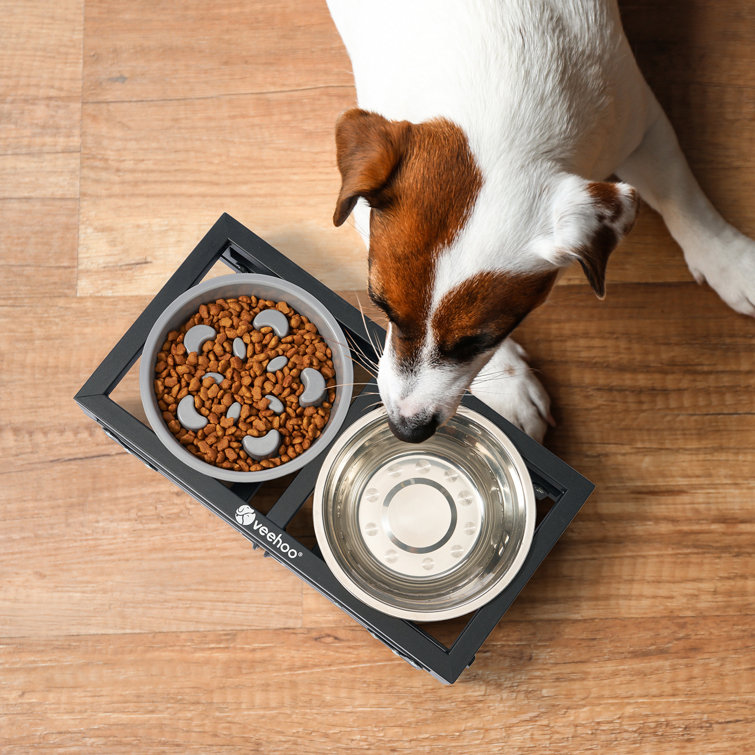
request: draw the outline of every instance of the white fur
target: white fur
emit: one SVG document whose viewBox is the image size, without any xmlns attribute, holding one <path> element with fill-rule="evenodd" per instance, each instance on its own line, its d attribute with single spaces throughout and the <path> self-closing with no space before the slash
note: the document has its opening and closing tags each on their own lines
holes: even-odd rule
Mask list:
<svg viewBox="0 0 755 755">
<path fill-rule="evenodd" d="M 702 193 L 683 158 L 670 125 L 640 73 L 623 32 L 615 0 L 328 0 L 328 5 L 352 60 L 359 106 L 392 119 L 418 122 L 445 116 L 463 129 L 484 181 L 467 224 L 441 256 L 436 271 L 434 303 L 461 281 L 483 270 L 526 272 L 569 263 L 568 248 L 591 231 L 594 220 L 584 209 L 586 180 L 602 180 L 614 173 L 630 183 L 663 216 L 697 280 L 705 278 L 736 311 L 755 314 L 755 244 L 724 222 Z M 471 378 L 487 359 L 455 374 L 426 365 L 408 381 L 393 370 L 389 346 L 380 364 L 380 390 L 388 411 L 406 415 L 417 407 L 446 407 L 458 399 Z M 485 398 L 536 437 L 542 438 L 547 401 L 539 383 L 523 365 L 523 356 L 508 338 L 494 361 L 500 371 L 513 370 L 517 380 L 501 380 L 494 392 L 488 380 Z M 356 224 L 368 244 L 369 209 L 360 200 Z"/>
<path fill-rule="evenodd" d="M 538 440 L 542 439 L 547 429 L 548 424 L 554 424 L 550 412 L 550 401 L 545 389 L 529 367 L 525 350 L 511 338 L 507 338 L 471 385 L 472 393 L 514 424 Z"/>
<path fill-rule="evenodd" d="M 428 335 L 423 343 L 419 369 L 408 378 L 396 369 L 396 363 L 393 357 L 390 326 L 383 353 L 379 360 L 378 383 L 381 398 L 390 416 L 395 419 L 401 417 L 413 417 L 423 413 L 430 415 L 437 414 L 445 421 L 454 413 L 465 391 L 475 377 L 496 352 L 488 352 L 467 364 L 454 367 L 432 365 L 432 358 L 434 346 Z"/>
</svg>

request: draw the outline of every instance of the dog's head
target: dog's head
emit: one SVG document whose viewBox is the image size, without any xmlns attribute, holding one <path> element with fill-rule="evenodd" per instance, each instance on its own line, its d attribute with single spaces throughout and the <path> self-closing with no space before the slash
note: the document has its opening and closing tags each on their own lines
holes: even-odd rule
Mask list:
<svg viewBox="0 0 755 755">
<path fill-rule="evenodd" d="M 465 390 L 507 335 L 548 296 L 560 269 L 576 259 L 580 262 L 595 293 L 603 298 L 607 257 L 634 222 L 637 201 L 635 191 L 625 184 L 593 183 L 542 165 L 500 167 L 507 161 L 491 159 L 492 166 L 479 165 L 461 128 L 443 119 L 416 124 L 388 120 L 374 113 L 353 109 L 342 115 L 336 126 L 337 163 L 343 180 L 334 215 L 334 223 L 341 226 L 361 197 L 370 204 L 369 295 L 389 319 L 388 335 L 379 366 L 378 384 L 393 432 L 403 440 L 418 442 L 427 438 L 454 413 Z"/>
</svg>

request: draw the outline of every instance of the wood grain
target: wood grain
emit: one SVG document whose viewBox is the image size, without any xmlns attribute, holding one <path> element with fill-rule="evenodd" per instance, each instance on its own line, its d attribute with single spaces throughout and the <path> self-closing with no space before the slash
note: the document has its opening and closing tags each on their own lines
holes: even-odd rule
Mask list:
<svg viewBox="0 0 755 755">
<path fill-rule="evenodd" d="M 181 2 L 80 0 L 0 2 L 0 282 L 5 296 L 0 304 L 0 457 L 0 749 L 3 753 L 54 752 L 518 752 L 725 753 L 750 751 L 755 733 L 755 517 L 754 322 L 730 311 L 709 288 L 696 286 L 660 219 L 645 207 L 635 229 L 610 260 L 607 299 L 597 301 L 575 266 L 547 302 L 518 331 L 553 399 L 558 424 L 547 445 L 597 484 L 595 493 L 457 684 L 448 689 L 408 666 L 330 603 L 250 545 L 196 502 L 110 441 L 72 402 L 74 393 L 220 213 L 226 210 L 352 300 L 364 302 L 365 253 L 354 228 L 333 229 L 330 219 L 339 182 L 333 154 L 333 121 L 354 99 L 349 63 L 323 2 Z M 700 182 L 727 218 L 754 235 L 755 10 L 749 0 L 620 0 L 625 25 L 642 68 L 667 109 Z M 136 363 L 112 396 L 140 418 Z M 426 627 L 443 642 L 452 643 L 464 619 Z M 305 510 L 290 529 L 305 542 L 313 543 L 311 519 Z M 264 511 L 275 498 L 274 490 L 254 500 Z"/>
<path fill-rule="evenodd" d="M 230 0 L 222 4 L 200 0 L 184 0 L 181 4 L 161 3 L 159 13 L 151 0 L 89 0 L 86 4 L 87 35 L 85 41 L 86 61 L 83 96 L 86 102 L 214 98 L 224 95 L 314 90 L 336 86 L 354 90 L 349 60 L 323 3 L 304 5 L 300 3 L 259 0 L 252 6 L 242 0 Z"/>
<path fill-rule="evenodd" d="M 755 21 L 755 11 L 752 4 L 742 2 L 728 3 L 724 6 L 699 0 L 680 2 L 657 3 L 652 0 L 618 0 L 625 31 L 642 70 L 656 91 L 671 91 L 673 87 L 686 89 L 697 83 L 707 83 L 725 87 L 738 87 L 751 84 L 752 67 L 755 62 L 755 52 L 752 46 L 752 28 Z"/>
<path fill-rule="evenodd" d="M 0 285 L 5 296 L 32 294 L 75 294 L 78 221 L 83 14 L 83 0 L 62 0 L 53 4 L 38 0 L 27 0 L 22 3 L 0 0 L 0 16 L 3 28 L 0 49 Z"/>
<path fill-rule="evenodd" d="M 49 200 L 8 198 L 0 201 L 0 248 L 3 252 L 0 256 L 0 282 L 5 296 L 48 296 L 75 295 L 77 270 L 76 265 L 78 237 L 78 199 L 55 199 Z"/>
<path fill-rule="evenodd" d="M 288 92 L 190 100 L 84 105 L 79 280 L 79 294 L 128 294 L 159 289 L 178 261 L 224 210 L 231 214 L 331 285 L 339 288 L 360 286 L 365 276 L 365 255 L 350 236 L 333 227 L 331 219 L 339 182 L 334 160 L 332 125 L 339 111 L 349 105 L 350 92 L 341 88 L 325 88 L 316 92 Z"/>
<path fill-rule="evenodd" d="M 78 175 L 79 165 L 79 153 L 69 153 L 0 155 L 0 201 L 8 199 L 77 199 L 79 195 Z"/>
<path fill-rule="evenodd" d="M 0 5 L 0 17 L 3 21 L 3 35 L 0 47 L 0 94 L 1 98 L 80 97 L 81 91 L 83 17 L 84 0 L 57 0 L 53 3 L 43 0 L 25 0 L 21 3 L 14 0 L 1 0 Z"/>
<path fill-rule="evenodd" d="M 410 669 L 358 627 L 347 625 L 331 631 L 271 630 L 74 637 L 64 640 L 21 639 L 10 653 L 0 648 L 7 681 L 3 688 L 5 742 L 22 747 L 29 739 L 19 733 L 18 722 L 35 738 L 36 751 L 73 752 L 82 747 L 89 751 L 207 752 L 222 749 L 249 752 L 323 752 L 359 750 L 401 752 L 498 752 L 509 749 L 529 753 L 594 750 L 609 752 L 720 752 L 748 751 L 753 727 L 752 688 L 745 680 L 753 674 L 751 625 L 742 619 L 708 617 L 703 626 L 695 619 L 670 617 L 650 620 L 548 621 L 505 620 L 461 681 L 451 688 L 440 688 L 429 676 Z M 714 713 L 726 710 L 726 722 Z"/>
</svg>

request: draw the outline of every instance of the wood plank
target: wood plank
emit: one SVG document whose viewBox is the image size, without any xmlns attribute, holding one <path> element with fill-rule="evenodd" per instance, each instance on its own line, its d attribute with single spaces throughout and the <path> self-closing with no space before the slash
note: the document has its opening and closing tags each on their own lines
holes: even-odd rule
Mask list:
<svg viewBox="0 0 755 755">
<path fill-rule="evenodd" d="M 604 303 L 595 302 L 588 291 L 564 288 L 525 325 L 522 338 L 547 376 L 558 374 L 556 413 L 563 425 L 552 437 L 557 451 L 598 483 L 599 489 L 566 537 L 563 554 L 557 549 L 541 583 L 538 577 L 521 599 L 536 614 L 592 617 L 629 611 L 634 615 L 654 614 L 659 603 L 684 613 L 699 591 L 702 604 L 718 614 L 740 612 L 742 594 L 747 593 L 752 525 L 738 501 L 752 492 L 752 482 L 739 472 L 752 462 L 753 433 L 752 404 L 745 377 L 752 372 L 753 353 L 748 336 L 749 321 L 730 313 L 711 292 L 693 286 L 621 287 Z M 59 394 L 70 397 L 146 302 L 144 298 L 82 299 L 72 304 L 50 300 L 39 325 L 52 364 L 61 367 L 47 376 L 60 389 L 16 408 L 14 421 L 0 432 L 0 439 L 22 473 L 35 467 L 41 442 L 63 466 L 75 447 L 74 458 L 105 455 L 86 475 L 103 497 L 114 472 L 107 466 L 100 476 L 99 465 L 120 464 L 127 457 L 108 458 L 116 450 L 76 408 Z M 148 500 L 155 485 L 162 493 L 167 483 L 137 466 L 132 478 L 124 477 L 115 506 L 129 500 Z M 716 375 L 711 381 L 710 364 L 693 364 L 672 380 L 666 377 L 669 363 L 685 365 L 704 347 L 715 357 Z M 626 580 L 634 584 L 639 563 L 648 573 L 636 586 L 635 600 L 625 606 L 625 595 L 612 589 L 626 568 Z M 2 348 L 8 350 L 27 333 L 24 321 L 7 316 L 9 323 Z M 574 329 L 580 329 L 580 360 L 558 352 Z M 304 599 L 307 610 L 324 611 L 326 624 L 341 617 L 307 592 Z M 5 395 L 14 395 L 14 381 L 23 381 L 33 362 L 19 364 L 23 371 L 3 378 Z M 727 577 L 715 593 L 705 593 L 703 586 L 710 572 Z M 34 418 L 41 413 L 58 421 L 46 427 L 44 441 L 34 428 Z M 129 391 L 118 399 L 138 408 L 138 390 L 132 377 Z M 715 545 L 734 527 L 727 541 L 733 561 L 722 559 Z M 722 491 L 738 490 L 731 505 L 709 505 Z M 90 329 L 65 337 L 70 319 L 91 323 Z M 653 440 L 626 446 L 616 439 L 632 434 Z M 598 401 L 585 402 L 585 377 Z M 50 476 L 50 488 L 57 491 L 63 471 Z M 614 521 L 622 534 L 606 532 L 606 521 Z M 654 354 L 667 364 L 661 371 L 654 367 Z M 741 411 L 740 425 L 732 424 L 729 414 Z M 191 539 L 192 522 L 178 530 Z M 636 372 L 640 358 L 649 361 L 646 369 Z M 630 476 L 640 468 L 643 476 L 635 484 Z M 593 579 L 598 566 L 606 581 Z M 654 334 L 656 352 L 646 346 Z M 665 309 L 666 320 L 658 322 L 657 313 Z M 211 571 L 212 553 L 209 562 L 198 571 Z M 108 336 L 102 325 L 105 306 Z M 613 416 L 620 401 L 622 409 L 618 418 Z M 647 498 L 656 499 L 648 512 Z M 651 579 L 653 573 L 669 577 Z"/>
<path fill-rule="evenodd" d="M 301 626 L 301 581 L 271 559 L 264 559 L 247 541 L 185 493 L 123 451 L 100 431 L 101 441 L 89 457 L 70 447 L 65 457 L 54 456 L 43 479 L 24 494 L 29 472 L 13 471 L 1 475 L 5 489 L 15 491 L 1 511 L 4 545 L 0 558 L 0 570 L 4 583 L 0 598 L 0 637 L 73 635 L 99 633 L 165 632 L 174 630 L 276 628 Z M 80 423 L 94 424 L 82 415 Z"/>
<path fill-rule="evenodd" d="M 659 287 L 613 286 L 611 297 L 602 304 L 567 288 L 556 291 L 555 298 L 526 323 L 521 337 L 552 391 L 559 427 L 548 437 L 548 445 L 597 484 L 597 490 L 565 538 L 563 548 L 579 540 L 577 561 L 587 559 L 577 571 L 585 577 L 600 571 L 607 577 L 586 590 L 567 576 L 559 600 L 571 594 L 581 610 L 607 598 L 610 613 L 662 605 L 681 614 L 698 610 L 732 612 L 751 609 L 755 595 L 743 571 L 736 577 L 720 560 L 723 539 L 734 566 L 739 555 L 748 560 L 753 534 L 752 518 L 742 503 L 752 497 L 755 462 L 755 399 L 750 388 L 755 359 L 751 320 L 730 312 L 711 290 L 688 285 Z M 738 597 L 728 601 L 717 589 L 730 580 L 739 582 Z M 569 573 L 576 562 L 558 567 L 553 561 L 545 566 L 545 574 Z M 626 569 L 630 593 L 610 588 L 622 581 L 615 569 Z M 544 589 L 542 609 L 551 602 L 555 590 Z M 715 573 L 716 589 L 705 589 L 704 582 Z M 654 595 L 648 602 L 634 597 Z"/>
<path fill-rule="evenodd" d="M 160 261 L 152 259 L 156 231 L 169 247 L 187 250 L 221 211 L 228 210 L 298 260 L 316 261 L 315 273 L 337 288 L 363 285 L 365 251 L 353 230 L 334 231 L 329 222 L 338 182 L 333 166 L 332 122 L 339 111 L 353 102 L 347 59 L 324 8 L 303 8 L 291 3 L 261 5 L 252 20 L 245 5 L 233 3 L 218 14 L 215 7 L 193 2 L 177 27 L 170 13 L 146 16 L 137 9 L 115 15 L 107 3 L 88 5 L 87 16 L 97 33 L 85 67 L 87 97 L 101 100 L 211 98 L 203 103 L 167 102 L 142 108 L 142 102 L 100 112 L 88 107 L 84 194 L 94 194 L 84 202 L 82 295 L 113 286 L 106 278 L 116 256 L 139 264 L 140 270 L 111 290 L 113 294 L 136 293 L 148 280 L 154 288 L 165 276 Z M 713 61 L 709 65 L 736 78 L 737 86 L 722 87 L 719 80 L 683 87 L 650 78 L 675 123 L 701 184 L 727 217 L 746 232 L 755 233 L 748 223 L 753 167 L 755 89 L 741 86 L 742 75 Z M 647 210 L 636 229 L 610 263 L 611 281 L 689 281 L 689 274 L 677 248 L 662 228 L 660 220 Z M 308 88 L 316 84 L 301 80 L 301 69 L 319 74 L 318 85 L 346 87 L 338 93 L 327 90 L 304 92 L 305 112 L 287 113 L 292 101 L 239 97 L 223 98 L 221 94 Z M 732 56 L 750 49 L 741 3 L 732 5 L 732 12 L 705 18 L 710 30 L 709 47 L 721 37 L 740 40 Z M 317 158 L 295 163 L 297 155 L 282 154 L 271 134 L 288 144 L 312 143 L 298 122 L 321 123 Z M 157 40 L 164 40 L 166 26 L 172 26 L 170 53 L 162 64 L 143 44 L 145 21 Z M 632 42 L 642 43 L 642 18 L 649 8 L 630 4 L 624 10 Z M 229 54 L 228 29 L 251 35 L 249 58 Z M 268 28 L 285 28 L 280 56 L 270 55 Z M 672 7 L 660 28 L 680 46 L 684 39 L 670 21 L 675 11 Z M 125 206 L 130 231 L 124 240 L 109 218 L 121 218 Z M 666 55 L 665 67 L 685 74 L 685 67 L 675 68 L 674 49 Z M 207 30 L 199 54 L 193 41 L 199 27 Z M 582 284 L 581 272 L 575 268 L 563 281 Z M 237 131 L 254 136 L 239 142 L 232 124 L 245 122 Z M 213 140 L 237 143 L 230 149 L 204 144 Z M 302 28 L 311 42 L 306 52 L 299 45 Z M 178 206 L 168 199 L 171 183 L 180 197 Z M 321 98 L 337 98 L 337 106 L 321 108 Z M 254 66 L 257 55 L 267 55 L 267 67 Z M 133 164 L 132 154 L 144 155 L 141 170 Z M 297 62 L 299 78 L 292 82 L 292 60 Z M 196 152 L 195 144 L 203 143 L 205 161 Z M 197 54 L 208 56 L 203 66 L 195 64 Z M 238 86 L 245 76 L 251 77 L 249 87 Z M 217 175 L 217 164 L 225 164 L 222 178 Z M 204 189 L 201 197 L 194 196 L 197 185 Z"/>
<path fill-rule="evenodd" d="M 18 199 L 6 199 L 0 201 L 0 281 L 5 296 L 59 296 L 65 294 L 76 294 L 76 265 L 78 234 L 78 201 L 74 199 L 48 200 Z"/>
<path fill-rule="evenodd" d="M 201 98 L 215 98 L 220 95 L 291 90 L 299 91 L 338 86 L 353 90 L 353 81 L 348 57 L 324 3 L 307 3 L 294 0 L 259 0 L 252 6 L 242 0 L 231 0 L 222 4 L 185 0 L 180 7 L 164 3 L 158 13 L 150 0 L 89 0 L 86 4 L 86 23 L 87 27 L 83 101 L 109 101 Z"/>
<path fill-rule="evenodd" d="M 9 199 L 79 199 L 79 154 L 74 152 L 48 154 L 40 153 L 13 155 L 0 155 L 0 200 Z"/>
<path fill-rule="evenodd" d="M 180 103 L 169 102 L 86 106 L 82 188 L 82 233 L 80 255 L 80 293 L 128 294 L 157 288 L 175 264 L 175 258 L 187 253 L 221 212 L 228 211 L 334 288 L 351 288 L 364 285 L 366 252 L 353 227 L 336 229 L 331 225 L 332 204 L 339 185 L 334 163 L 332 129 L 328 125 L 313 130 L 306 117 L 328 124 L 348 103 L 339 89 L 310 95 L 275 95 Z M 611 282 L 691 280 L 680 251 L 655 213 L 645 207 L 636 228 L 613 256 L 608 270 Z M 743 154 L 738 169 L 695 166 L 706 190 L 728 218 L 746 232 L 755 233 L 748 223 L 747 189 L 755 175 Z M 720 134 L 724 150 L 747 119 L 746 112 L 728 134 Z M 241 119 L 253 120 L 247 141 L 237 142 Z M 582 272 L 576 267 L 565 275 L 563 282 L 584 285 Z M 113 268 L 126 263 L 139 267 L 127 276 L 113 276 Z M 288 143 L 307 143 L 306 152 L 291 151 Z M 157 249 L 169 248 L 173 254 L 156 253 Z M 201 154 L 195 150 L 198 143 L 205 145 Z M 177 110 L 185 112 L 179 124 Z"/>
<path fill-rule="evenodd" d="M 81 55 L 83 0 L 63 0 L 52 7 L 48 3 L 33 0 L 22 4 L 0 1 L 0 11 L 5 31 L 0 57 L 0 122 L 4 123 L 0 136 L 0 199 L 33 197 L 48 198 L 78 198 L 80 132 Z"/>
<path fill-rule="evenodd" d="M 0 101 L 0 121 L 3 125 L 0 135 L 0 154 L 5 155 L 31 153 L 44 153 L 79 152 L 80 147 L 79 128 L 80 108 L 80 100 L 78 96 L 63 98 L 24 98 L 8 97 Z"/>
<path fill-rule="evenodd" d="M 23 639 L 4 643 L 1 657 L 4 667 L 2 740 L 11 748 L 35 743 L 35 751 L 67 752 L 82 748 L 112 752 L 155 751 L 205 752 L 222 748 L 237 751 L 329 752 L 378 747 L 385 752 L 496 752 L 504 749 L 527 753 L 579 751 L 583 745 L 604 752 L 663 752 L 745 752 L 752 738 L 754 689 L 752 627 L 747 618 L 708 616 L 704 622 L 686 619 L 507 622 L 458 684 L 449 689 L 400 661 L 357 626 L 332 631 L 274 630 Z"/>
<path fill-rule="evenodd" d="M 81 60 L 83 0 L 62 0 L 53 5 L 37 0 L 17 3 L 0 0 L 0 17 L 3 25 L 2 44 L 0 48 L 0 228 L 0 284 L 5 295 L 43 295 L 75 292 L 79 183 Z"/>
<path fill-rule="evenodd" d="M 647 288 L 623 286 L 605 303 L 594 302 L 587 292 L 563 287 L 524 327 L 522 339 L 546 374 L 558 374 L 556 413 L 563 423 L 550 440 L 558 452 L 598 483 L 598 491 L 564 540 L 579 543 L 562 557 L 555 553 L 545 573 L 556 576 L 553 582 L 546 579 L 535 593 L 526 592 L 521 601 L 537 610 L 591 617 L 630 610 L 647 616 L 659 603 L 684 612 L 711 572 L 726 578 L 717 591 L 696 598 L 717 614 L 740 612 L 743 590 L 747 593 L 749 552 L 753 528 L 739 502 L 752 493 L 752 480 L 740 472 L 752 465 L 755 434 L 753 402 L 745 377 L 752 372 L 754 355 L 748 331 L 750 322 L 729 312 L 712 293 L 692 285 Z M 14 421 L 0 432 L 0 439 L 21 470 L 34 468 L 42 442 L 62 465 L 76 447 L 76 457 L 106 455 L 86 476 L 97 479 L 102 494 L 114 473 L 108 468 L 99 476 L 99 464 L 106 464 L 115 447 L 68 401 L 60 408 L 61 394 L 53 392 L 16 409 Z M 39 329 L 52 365 L 60 365 L 60 373 L 47 374 L 63 395 L 70 397 L 97 361 L 142 308 L 146 299 L 106 300 L 110 335 L 93 340 L 85 330 L 72 341 L 64 335 L 72 312 L 101 331 L 103 300 L 81 300 L 72 305 L 49 301 Z M 612 589 L 624 568 L 634 582 L 639 563 L 649 578 L 638 580 L 636 600 L 624 607 L 624 595 Z M 149 472 L 139 469 L 123 498 L 149 499 Z M 4 351 L 26 334 L 24 321 L 7 316 Z M 580 360 L 558 353 L 574 328 L 580 331 Z M 3 377 L 3 392 L 10 396 L 33 364 L 20 363 L 21 372 Z M 58 434 L 48 424 L 43 441 L 32 424 L 39 412 L 57 418 Z M 734 562 L 723 561 L 715 545 L 734 526 L 727 542 Z M 710 506 L 722 490 L 737 490 L 731 505 Z M 619 440 L 633 432 L 648 440 L 625 447 Z M 621 536 L 606 532 L 606 519 L 621 527 Z M 598 401 L 585 402 L 585 377 Z M 606 583 L 593 580 L 597 563 L 606 574 Z M 649 579 L 652 573 L 674 575 L 673 580 Z M 685 370 L 669 377 L 668 366 L 682 365 Z M 710 360 L 696 364 L 693 356 L 708 352 Z M 52 474 L 50 488 L 57 491 L 61 479 Z M 158 477 L 153 481 L 162 492 L 167 485 Z M 642 478 L 634 483 L 630 477 L 642 468 Z M 132 379 L 132 405 L 139 403 Z M 652 335 L 655 339 L 655 353 L 647 347 Z M 656 313 L 665 309 L 665 319 L 659 322 Z M 640 358 L 649 363 L 637 371 Z M 646 499 L 656 499 L 649 512 Z M 189 524 L 180 532 L 191 535 Z M 76 355 L 76 369 L 68 355 Z"/>
<path fill-rule="evenodd" d="M 351 288 L 365 285 L 365 250 L 353 228 L 334 229 L 330 219 L 339 181 L 334 162 L 332 124 L 338 112 L 349 104 L 341 89 L 315 93 L 267 95 L 184 102 L 124 103 L 85 106 L 81 213 L 80 294 L 130 294 L 158 288 L 176 264 L 223 211 L 228 211 L 334 288 Z M 614 255 L 608 268 L 611 282 L 691 280 L 680 252 L 657 217 L 646 207 L 636 229 Z M 746 189 L 755 173 L 712 166 L 704 172 L 713 198 L 744 231 L 748 231 Z M 565 276 L 565 282 L 584 285 L 582 273 L 576 267 Z M 135 266 L 127 276 L 118 275 L 114 269 L 123 264 Z M 291 143 L 308 145 L 302 151 L 290 150 Z M 244 141 L 237 139 L 240 132 L 250 133 Z M 723 140 L 736 138 L 732 131 Z"/>
<path fill-rule="evenodd" d="M 0 335 L 0 353 L 15 355 L 14 369 L 0 370 L 0 394 L 11 397 L 19 392 L 27 395 L 32 387 L 34 400 L 14 402 L 12 417 L 0 427 L 0 442 L 5 453 L 12 453 L 16 464 L 27 465 L 27 472 L 39 464 L 39 447 L 42 443 L 49 453 L 54 447 L 57 457 L 66 457 L 65 449 L 75 449 L 78 455 L 96 452 L 89 439 L 96 437 L 99 449 L 99 436 L 94 425 L 86 419 L 74 402 L 73 397 L 91 373 L 150 301 L 146 297 L 102 298 L 77 299 L 70 297 L 46 297 L 44 305 L 35 312 L 35 327 L 31 327 L 27 314 L 28 300 L 23 297 L 16 299 L 7 298 L 0 302 L 0 321 L 4 322 Z M 29 376 L 40 375 L 40 353 L 45 355 L 44 380 L 38 379 L 29 385 Z M 28 348 L 18 349 L 20 343 L 28 344 Z"/>
<path fill-rule="evenodd" d="M 729 0 L 725 3 L 712 3 L 705 0 L 672 0 L 661 4 L 648 0 L 618 0 L 625 31 L 641 69 L 655 89 L 670 91 L 681 86 L 686 88 L 690 83 L 708 83 L 723 87 L 738 87 L 751 81 L 755 53 L 753 49 L 755 18 L 752 4 L 745 0 Z"/>
<path fill-rule="evenodd" d="M 354 236 L 334 228 L 331 219 L 339 183 L 335 162 L 332 125 L 339 111 L 349 104 L 349 94 L 338 88 L 310 92 L 231 97 L 201 100 L 84 105 L 79 266 L 79 294 L 118 295 L 156 291 L 222 212 L 228 211 L 317 276 L 338 288 L 362 286 L 366 264 L 364 250 L 355 244 Z"/>
<path fill-rule="evenodd" d="M 750 199 L 755 173 L 752 158 L 755 153 L 755 91 L 751 75 L 755 67 L 755 8 L 748 0 L 732 0 L 725 3 L 712 3 L 705 0 L 674 0 L 659 4 L 651 0 L 619 0 L 624 27 L 640 68 L 674 125 L 681 145 L 700 184 L 724 217 L 748 235 L 755 236 Z M 641 228 L 636 228 L 630 238 L 636 238 Z M 681 276 L 672 280 L 689 280 Z M 622 277 L 615 280 L 632 280 Z"/>
<path fill-rule="evenodd" d="M 0 47 L 0 97 L 29 98 L 80 97 L 81 83 L 83 20 L 83 0 L 57 0 L 54 4 L 44 0 L 26 0 L 22 3 L 11 0 L 0 0 L 0 17 L 3 21 L 3 43 Z"/>
</svg>

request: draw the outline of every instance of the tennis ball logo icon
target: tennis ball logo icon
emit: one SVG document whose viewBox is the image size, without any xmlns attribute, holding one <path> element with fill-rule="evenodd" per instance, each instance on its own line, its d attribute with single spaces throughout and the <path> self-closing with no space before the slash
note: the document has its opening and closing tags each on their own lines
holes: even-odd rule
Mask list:
<svg viewBox="0 0 755 755">
<path fill-rule="evenodd" d="M 242 505 L 235 511 L 235 517 L 238 523 L 247 526 L 253 522 L 255 518 L 255 511 L 248 505 Z"/>
</svg>

